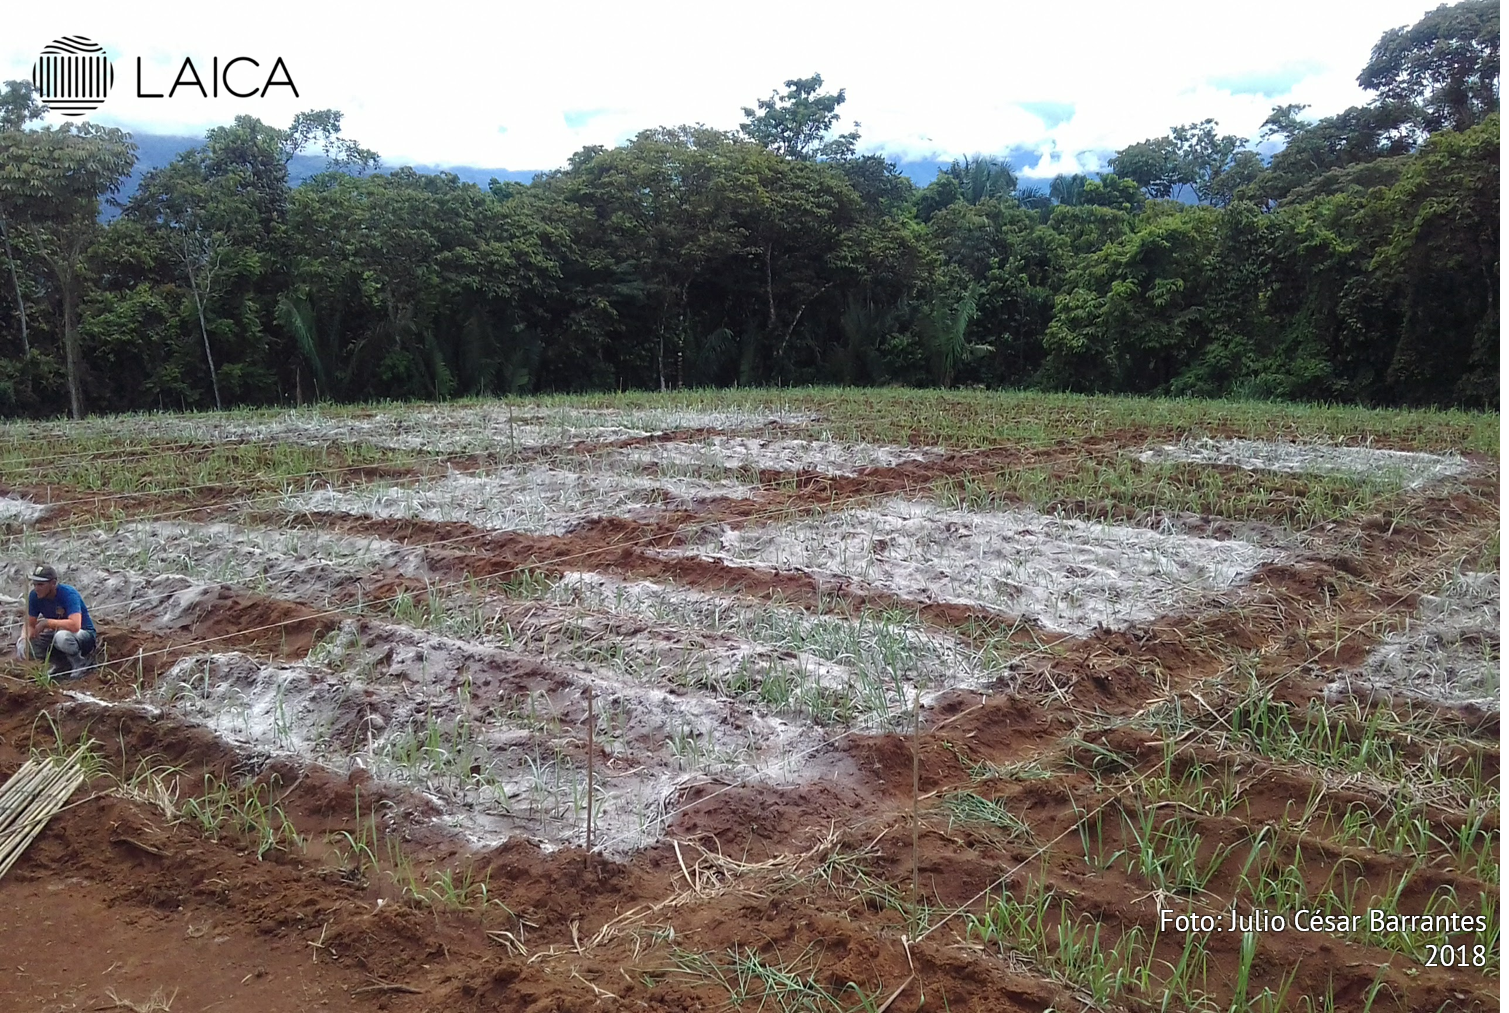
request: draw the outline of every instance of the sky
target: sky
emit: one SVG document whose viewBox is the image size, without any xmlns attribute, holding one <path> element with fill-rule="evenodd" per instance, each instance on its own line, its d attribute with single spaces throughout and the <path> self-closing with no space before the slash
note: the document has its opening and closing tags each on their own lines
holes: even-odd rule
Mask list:
<svg viewBox="0 0 1509 1013">
<path fill-rule="evenodd" d="M 792 78 L 822 73 L 825 90 L 845 89 L 841 127 L 860 122 L 860 150 L 911 162 L 1030 149 L 1037 154 L 1018 169 L 1027 178 L 1101 169 L 1105 153 L 1168 131 L 1169 126 L 1214 117 L 1223 131 L 1253 138 L 1274 104 L 1309 103 L 1308 117 L 1327 115 L 1368 99 L 1355 80 L 1382 31 L 1415 22 L 1438 2 L 1318 0 L 1163 7 L 1087 0 L 1068 6 L 963 0 L 889 13 L 877 4 L 774 0 L 759 3 L 465 2 L 394 6 L 392 15 L 270 0 L 251 5 L 153 3 L 149 19 L 138 5 L 72 0 L 65 6 L 26 3 L 9 12 L 0 42 L 0 80 L 27 77 L 42 46 L 63 35 L 83 35 L 104 46 L 116 66 L 114 89 L 90 120 L 152 134 L 196 135 L 245 114 L 285 127 L 301 109 L 341 109 L 345 134 L 380 153 L 384 164 L 464 165 L 515 170 L 553 169 L 586 144 L 614 145 L 649 127 L 692 122 L 734 130 L 748 107 Z M 203 97 L 192 87 L 155 100 L 135 93 L 167 93 L 187 57 L 210 88 L 211 64 L 245 56 L 259 62 L 236 64 L 229 85 L 242 92 L 261 86 L 280 57 L 299 94 L 279 85 L 254 98 Z"/>
</svg>

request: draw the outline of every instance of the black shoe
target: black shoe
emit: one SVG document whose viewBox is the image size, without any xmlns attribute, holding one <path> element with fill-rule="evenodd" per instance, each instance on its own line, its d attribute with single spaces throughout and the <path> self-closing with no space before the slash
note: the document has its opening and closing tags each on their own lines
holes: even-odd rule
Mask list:
<svg viewBox="0 0 1509 1013">
<path fill-rule="evenodd" d="M 66 661 L 61 665 L 53 664 L 50 670 L 51 678 L 56 681 L 72 681 L 82 678 L 95 667 L 85 659 L 80 658 L 75 662 Z"/>
</svg>

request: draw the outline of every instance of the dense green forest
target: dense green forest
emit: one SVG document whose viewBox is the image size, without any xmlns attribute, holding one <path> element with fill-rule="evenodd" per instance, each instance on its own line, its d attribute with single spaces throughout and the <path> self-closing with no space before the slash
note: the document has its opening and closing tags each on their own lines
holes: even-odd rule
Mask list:
<svg viewBox="0 0 1509 1013">
<path fill-rule="evenodd" d="M 1486 407 L 1499 406 L 1499 10 L 1497 0 L 1465 0 L 1382 36 L 1358 79 L 1372 101 L 1312 122 L 1297 105 L 1275 108 L 1260 137 L 1282 146 L 1268 159 L 1209 119 L 1124 148 L 1100 178 L 1058 177 L 1046 191 L 1022 186 L 1001 160 L 964 158 L 921 189 L 836 128 L 844 91 L 825 92 L 821 76 L 795 80 L 747 110 L 738 132 L 692 127 L 650 129 L 616 148 L 587 147 L 529 184 L 495 182 L 486 190 L 444 174 L 376 170 L 377 156 L 341 134 L 339 112 L 303 113 L 286 129 L 241 116 L 169 166 L 151 171 L 108 225 L 99 215 L 134 163 L 129 134 L 91 124 L 44 128 L 28 82 L 7 82 L 0 105 L 0 414 L 25 415 L 518 392 L 819 383 L 953 385 Z M 286 165 L 295 153 L 320 147 L 330 170 L 291 188 Z"/>
</svg>

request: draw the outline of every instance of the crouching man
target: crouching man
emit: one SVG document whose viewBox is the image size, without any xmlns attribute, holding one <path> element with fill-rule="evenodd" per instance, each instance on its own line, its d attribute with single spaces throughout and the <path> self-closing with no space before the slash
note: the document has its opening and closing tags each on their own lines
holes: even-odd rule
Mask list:
<svg viewBox="0 0 1509 1013">
<path fill-rule="evenodd" d="M 32 590 L 28 596 L 25 638 L 31 659 L 49 661 L 51 675 L 66 678 L 89 668 L 98 643 L 95 627 L 79 592 L 73 586 L 58 583 L 56 570 L 50 565 L 38 565 L 30 575 Z"/>
</svg>

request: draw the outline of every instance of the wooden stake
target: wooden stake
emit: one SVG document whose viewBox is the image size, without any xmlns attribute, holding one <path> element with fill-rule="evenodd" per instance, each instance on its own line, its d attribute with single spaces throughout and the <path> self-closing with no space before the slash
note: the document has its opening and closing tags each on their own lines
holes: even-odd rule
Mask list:
<svg viewBox="0 0 1509 1013">
<path fill-rule="evenodd" d="M 912 817 L 912 863 L 913 867 L 912 888 L 912 901 L 914 905 L 918 902 L 919 892 L 919 829 L 918 804 L 920 781 L 920 751 L 919 746 L 920 730 L 920 690 L 914 702 L 914 720 L 912 750 L 913 754 Z"/>
<path fill-rule="evenodd" d="M 35 759 L 26 761 L 0 790 L 0 832 L 4 829 L 19 812 L 24 809 L 34 793 L 34 786 L 44 774 L 43 768 Z"/>
<path fill-rule="evenodd" d="M 34 800 L 62 780 L 68 768 L 49 763 L 31 760 L 19 770 L 6 785 L 0 796 L 0 835 L 8 836 L 15 822 L 32 807 Z"/>
<path fill-rule="evenodd" d="M 592 688 L 589 684 L 586 691 L 587 699 L 587 805 L 586 828 L 586 849 L 589 855 L 593 847 L 594 772 L 595 748 L 595 721 Z"/>
<path fill-rule="evenodd" d="M 4 875 L 55 814 L 65 805 L 68 799 L 86 778 L 79 762 L 84 751 L 81 747 L 62 763 L 29 761 L 0 791 L 4 817 L 0 822 L 0 878 Z"/>
<path fill-rule="evenodd" d="M 8 829 L 9 837 L 0 848 L 0 876 L 4 875 L 19 856 L 40 833 L 53 816 L 60 810 L 84 779 L 82 772 L 75 771 L 67 779 L 55 784 L 44 793 L 39 795 L 23 817 Z"/>
</svg>

